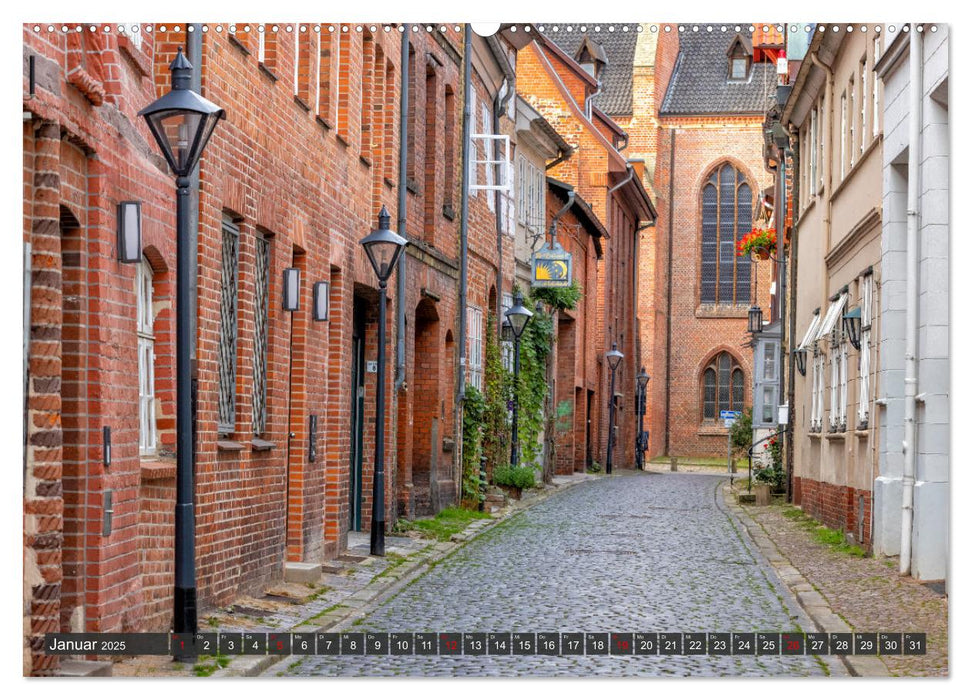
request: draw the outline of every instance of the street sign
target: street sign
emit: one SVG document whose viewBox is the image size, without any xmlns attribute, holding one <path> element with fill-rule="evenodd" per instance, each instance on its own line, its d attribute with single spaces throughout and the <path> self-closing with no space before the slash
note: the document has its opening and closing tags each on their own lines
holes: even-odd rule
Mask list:
<svg viewBox="0 0 971 700">
<path fill-rule="evenodd" d="M 573 270 L 572 255 L 557 243 L 541 249 L 533 254 L 531 262 L 533 288 L 554 287 L 569 287 L 572 283 L 572 274 Z"/>
<path fill-rule="evenodd" d="M 722 420 L 729 419 L 737 419 L 741 415 L 741 411 L 737 411 L 722 410 L 720 413 L 720 417 Z"/>
</svg>

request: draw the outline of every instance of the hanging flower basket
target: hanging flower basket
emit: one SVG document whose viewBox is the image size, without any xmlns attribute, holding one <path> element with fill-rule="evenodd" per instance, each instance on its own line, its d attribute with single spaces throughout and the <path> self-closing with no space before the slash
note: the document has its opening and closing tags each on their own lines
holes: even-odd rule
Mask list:
<svg viewBox="0 0 971 700">
<path fill-rule="evenodd" d="M 741 257 L 746 256 L 755 256 L 762 260 L 767 260 L 776 251 L 777 243 L 777 238 L 775 229 L 771 228 L 766 229 L 754 228 L 737 243 L 737 256 Z"/>
</svg>

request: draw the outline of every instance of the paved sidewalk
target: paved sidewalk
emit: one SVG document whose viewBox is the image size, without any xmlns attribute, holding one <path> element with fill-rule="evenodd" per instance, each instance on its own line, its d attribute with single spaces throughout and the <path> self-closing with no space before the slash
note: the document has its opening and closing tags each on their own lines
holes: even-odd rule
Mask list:
<svg viewBox="0 0 971 700">
<path fill-rule="evenodd" d="M 420 537 L 414 531 L 405 536 L 386 535 L 386 557 L 369 556 L 370 539 L 368 532 L 350 532 L 348 538 L 348 547 L 337 559 L 323 563 L 324 575 L 314 584 L 278 583 L 267 588 L 262 597 L 242 597 L 224 608 L 199 610 L 199 632 L 277 631 L 322 632 L 351 624 L 474 537 L 494 527 L 511 516 L 575 485 L 602 477 L 598 475 L 578 474 L 554 477 L 552 485 L 526 491 L 520 501 L 513 501 L 487 519 L 475 520 L 446 543 Z M 284 657 L 274 656 L 240 656 L 228 658 L 202 657 L 195 665 L 176 662 L 167 657 L 141 657 L 118 660 L 112 666 L 113 676 L 166 677 L 203 676 L 254 676 Z"/>
<path fill-rule="evenodd" d="M 948 676 L 948 598 L 935 586 L 925 585 L 898 574 L 898 558 L 854 556 L 817 541 L 809 529 L 784 513 L 795 514 L 790 505 L 752 506 L 736 506 L 732 509 L 744 514 L 750 534 L 759 546 L 775 550 L 779 556 L 767 557 L 810 615 L 827 631 L 896 632 L 926 632 L 927 655 L 878 657 L 883 668 L 872 663 L 877 657 L 848 657 L 850 672 L 863 675 L 924 676 Z M 726 495 L 726 501 L 734 502 L 734 497 Z"/>
</svg>

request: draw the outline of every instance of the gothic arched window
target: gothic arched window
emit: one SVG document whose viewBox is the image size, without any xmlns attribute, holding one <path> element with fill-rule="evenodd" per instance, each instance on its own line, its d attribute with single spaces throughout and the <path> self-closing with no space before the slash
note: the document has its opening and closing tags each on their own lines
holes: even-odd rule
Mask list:
<svg viewBox="0 0 971 700">
<path fill-rule="evenodd" d="M 746 305 L 750 303 L 751 260 L 747 257 L 736 257 L 736 244 L 752 227 L 752 191 L 743 174 L 731 165 L 726 163 L 713 170 L 704 187 L 702 194 L 701 279 L 701 304 Z"/>
<path fill-rule="evenodd" d="M 743 411 L 745 393 L 744 374 L 736 359 L 729 352 L 722 352 L 714 357 L 703 373 L 702 395 L 703 403 L 703 419 L 710 420 L 718 419 L 721 410 Z"/>
</svg>

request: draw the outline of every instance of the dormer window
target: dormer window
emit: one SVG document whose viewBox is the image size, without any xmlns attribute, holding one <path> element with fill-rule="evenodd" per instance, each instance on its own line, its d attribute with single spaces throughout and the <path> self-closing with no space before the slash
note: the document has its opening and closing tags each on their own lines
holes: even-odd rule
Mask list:
<svg viewBox="0 0 971 700">
<path fill-rule="evenodd" d="M 587 36 L 580 45 L 574 55 L 576 62 L 592 77 L 599 80 L 602 70 L 607 64 L 607 57 L 603 46 Z"/>
<path fill-rule="evenodd" d="M 728 79 L 734 81 L 744 81 L 748 79 L 753 59 L 753 55 L 752 42 L 750 38 L 741 34 L 736 34 L 728 48 L 727 55 L 729 64 L 728 69 Z"/>
</svg>

